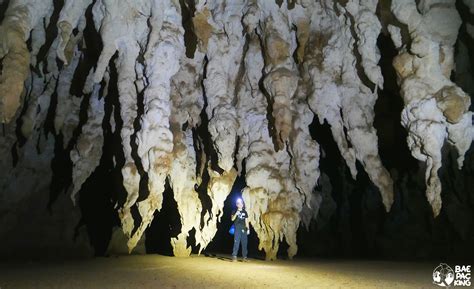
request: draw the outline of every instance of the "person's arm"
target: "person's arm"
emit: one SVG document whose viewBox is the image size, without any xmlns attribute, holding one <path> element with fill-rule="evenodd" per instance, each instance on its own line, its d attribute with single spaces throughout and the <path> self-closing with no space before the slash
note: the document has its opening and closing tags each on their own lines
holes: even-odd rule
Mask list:
<svg viewBox="0 0 474 289">
<path fill-rule="evenodd" d="M 249 230 L 250 228 L 248 217 L 245 219 L 246 229 Z"/>
<path fill-rule="evenodd" d="M 237 215 L 237 211 L 235 211 L 231 216 L 231 221 L 235 221 Z"/>
</svg>

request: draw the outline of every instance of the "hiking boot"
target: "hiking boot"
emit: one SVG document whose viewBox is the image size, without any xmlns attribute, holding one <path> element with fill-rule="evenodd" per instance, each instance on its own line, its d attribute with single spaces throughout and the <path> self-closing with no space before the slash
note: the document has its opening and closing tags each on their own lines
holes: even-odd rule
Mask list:
<svg viewBox="0 0 474 289">
<path fill-rule="evenodd" d="M 243 262 L 248 262 L 249 261 L 247 257 L 244 257 L 243 260 Z"/>
<path fill-rule="evenodd" d="M 232 262 L 236 262 L 237 260 L 237 256 L 232 256 Z"/>
</svg>

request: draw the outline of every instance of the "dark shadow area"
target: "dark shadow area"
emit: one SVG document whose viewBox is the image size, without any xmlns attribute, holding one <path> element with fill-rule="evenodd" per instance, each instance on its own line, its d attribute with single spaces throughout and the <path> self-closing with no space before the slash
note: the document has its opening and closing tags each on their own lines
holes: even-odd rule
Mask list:
<svg viewBox="0 0 474 289">
<path fill-rule="evenodd" d="M 91 245 L 94 247 L 96 256 L 104 256 L 106 252 L 111 236 L 113 226 L 120 226 L 120 222 L 117 213 L 114 209 L 114 204 L 111 200 L 111 197 L 114 193 L 114 189 L 121 184 L 116 183 L 115 187 L 110 185 L 114 183 L 114 177 L 112 171 L 105 160 L 84 183 L 80 192 L 79 204 L 81 209 L 82 215 L 81 224 L 86 225 Z"/>
<path fill-rule="evenodd" d="M 179 213 L 177 208 L 177 204 L 173 196 L 173 192 L 167 180 L 163 196 L 163 203 L 162 208 L 159 212 L 155 212 L 153 221 L 152 222 L 145 232 L 146 239 L 145 244 L 147 253 L 155 253 L 168 256 L 173 256 L 173 251 L 170 240 L 178 235 L 181 231 L 181 225 Z"/>
<path fill-rule="evenodd" d="M 99 165 L 83 185 L 79 193 L 79 205 L 81 209 L 82 217 L 80 225 L 85 225 L 88 232 L 90 241 L 95 250 L 95 256 L 104 256 L 106 252 L 111 236 L 113 226 L 120 226 L 120 221 L 117 212 L 114 208 L 119 195 L 126 194 L 120 167 L 124 159 L 121 145 L 120 130 L 122 123 L 119 112 L 118 101 L 118 91 L 116 83 L 117 74 L 115 69 L 111 69 L 108 93 L 104 100 L 104 118 L 102 124 L 102 128 L 104 136 L 104 140 L 101 159 Z M 111 122 L 112 117 L 115 122 L 115 127 L 112 127 Z M 101 90 L 100 97 L 103 97 Z M 111 60 L 112 64 L 115 57 Z"/>
<path fill-rule="evenodd" d="M 193 58 L 197 46 L 198 40 L 196 35 L 194 32 L 194 28 L 193 19 L 195 11 L 195 5 L 193 1 L 189 0 L 179 0 L 182 16 L 182 25 L 184 29 L 184 41 L 186 49 L 186 56 L 189 58 Z"/>
<path fill-rule="evenodd" d="M 0 24 L 3 21 L 5 14 L 6 11 L 10 2 L 10 0 L 6 0 L 0 3 Z"/>
<path fill-rule="evenodd" d="M 382 55 L 379 64 L 382 70 L 382 74 L 384 79 L 384 88 L 378 90 L 378 97 L 374 108 L 375 112 L 374 125 L 377 131 L 379 152 L 383 165 L 390 171 L 393 167 L 401 171 L 405 171 L 418 168 L 418 161 L 412 157 L 406 141 L 407 137 L 407 130 L 401 125 L 401 115 L 403 108 L 403 100 L 400 94 L 400 88 L 397 83 L 397 76 L 392 64 L 393 59 L 398 53 L 389 35 L 380 34 L 377 43 Z"/>
</svg>

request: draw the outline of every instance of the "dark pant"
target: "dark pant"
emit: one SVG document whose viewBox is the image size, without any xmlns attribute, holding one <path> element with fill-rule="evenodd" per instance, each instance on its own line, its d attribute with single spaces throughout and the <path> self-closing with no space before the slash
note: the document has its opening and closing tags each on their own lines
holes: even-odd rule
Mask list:
<svg viewBox="0 0 474 289">
<path fill-rule="evenodd" d="M 245 259 L 247 256 L 247 234 L 246 230 L 238 229 L 236 227 L 234 235 L 234 240 L 233 251 L 232 256 L 237 256 L 239 248 L 239 243 L 241 243 L 242 247 L 242 255 Z"/>
</svg>

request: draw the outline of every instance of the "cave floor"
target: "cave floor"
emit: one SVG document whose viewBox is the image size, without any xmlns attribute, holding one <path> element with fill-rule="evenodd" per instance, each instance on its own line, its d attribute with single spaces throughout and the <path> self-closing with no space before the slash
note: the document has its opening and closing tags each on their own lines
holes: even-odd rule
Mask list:
<svg viewBox="0 0 474 289">
<path fill-rule="evenodd" d="M 432 270 L 438 264 L 372 261 L 302 259 L 268 262 L 252 259 L 248 262 L 231 262 L 228 256 L 215 257 L 195 256 L 188 258 L 179 258 L 156 255 L 134 255 L 128 256 L 89 259 L 85 260 L 54 261 L 0 262 L 0 289 L 35 288 L 109 288 L 113 289 L 130 288 L 262 288 L 411 288 L 434 288 L 432 281 Z"/>
</svg>

